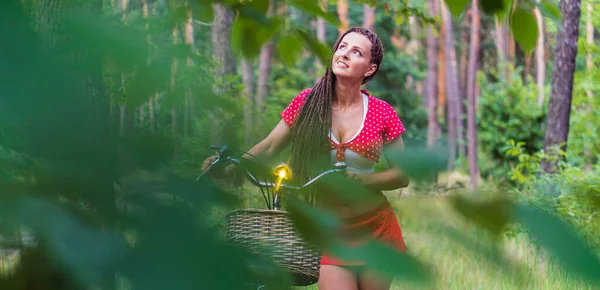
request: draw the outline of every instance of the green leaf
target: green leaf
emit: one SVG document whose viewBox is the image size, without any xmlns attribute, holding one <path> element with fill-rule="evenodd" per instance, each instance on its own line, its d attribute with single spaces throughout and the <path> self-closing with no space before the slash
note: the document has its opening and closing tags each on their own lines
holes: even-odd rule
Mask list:
<svg viewBox="0 0 600 290">
<path fill-rule="evenodd" d="M 526 53 L 530 53 L 534 49 L 536 45 L 539 33 L 535 16 L 531 10 L 526 10 L 522 8 L 517 8 L 512 15 L 510 23 L 512 33 L 516 41 Z"/>
<path fill-rule="evenodd" d="M 457 195 L 451 198 L 451 203 L 457 211 L 467 219 L 490 231 L 494 234 L 499 235 L 511 219 L 510 214 L 512 204 L 507 198 L 499 198 L 494 200 L 481 202 L 473 202 L 468 200 L 463 197 Z"/>
<path fill-rule="evenodd" d="M 598 274 L 600 271 L 600 262 L 591 247 L 587 244 L 565 222 L 554 216 L 536 207 L 521 205 L 515 206 L 515 213 L 518 220 L 525 226 L 529 228 L 529 231 L 536 241 L 544 247 L 558 259 L 559 263 L 586 279 L 597 283 L 600 282 L 600 277 Z"/>
<path fill-rule="evenodd" d="M 296 29 L 295 31 L 299 37 L 303 39 L 307 49 L 317 56 L 322 64 L 327 67 L 330 66 L 329 60 L 331 55 L 330 49 L 323 43 L 319 41 L 310 34 L 305 31 L 300 29 Z"/>
<path fill-rule="evenodd" d="M 472 1 L 466 0 L 445 0 L 446 3 L 451 13 L 455 16 L 459 16 L 471 2 Z"/>
<path fill-rule="evenodd" d="M 282 37 L 279 41 L 278 45 L 278 49 L 279 55 L 282 61 L 286 65 L 293 65 L 300 55 L 302 50 L 302 40 L 296 35 L 289 34 L 291 35 L 286 35 Z"/>
<path fill-rule="evenodd" d="M 404 151 L 392 150 L 386 150 L 385 153 L 388 162 L 395 165 L 412 180 L 423 181 L 430 181 L 440 172 L 446 169 L 448 156 L 447 151 L 442 148 L 430 149 L 419 147 L 407 147 Z"/>
<path fill-rule="evenodd" d="M 340 25 L 340 21 L 336 13 L 328 13 L 322 10 L 317 3 L 317 1 L 311 0 L 291 0 L 289 4 L 306 12 L 311 16 L 317 16 L 322 18 L 326 21 L 333 25 L 338 26 Z"/>
<path fill-rule="evenodd" d="M 539 4 L 539 8 L 541 13 L 546 16 L 554 20 L 555 21 L 560 21 L 562 17 L 562 15 L 560 10 L 555 3 L 543 2 Z M 537 1 L 536 4 L 538 4 Z"/>
<path fill-rule="evenodd" d="M 494 14 L 498 12 L 503 11 L 505 10 L 506 6 L 505 0 L 485 0 L 483 1 L 479 1 L 482 11 L 487 14 Z"/>
<path fill-rule="evenodd" d="M 417 259 L 405 253 L 400 252 L 399 250 L 383 244 L 375 240 L 367 239 L 362 245 L 353 247 L 349 246 L 344 243 L 338 243 L 327 251 L 335 257 L 347 261 L 360 261 L 365 263 L 383 275 L 389 278 L 393 277 L 408 280 L 415 282 L 425 283 L 431 281 L 431 273 L 428 266 Z"/>
<path fill-rule="evenodd" d="M 334 233 L 338 231 L 342 225 L 341 221 L 337 218 L 323 211 L 307 205 L 292 196 L 288 196 L 287 199 L 288 200 L 286 209 L 290 212 L 290 216 L 297 230 L 308 243 L 321 248 L 328 248 L 333 244 L 335 237 Z"/>
<path fill-rule="evenodd" d="M 192 12 L 194 17 L 198 19 L 199 21 L 209 23 L 213 21 L 214 17 L 214 11 L 213 6 L 209 3 L 205 1 L 191 1 Z"/>
<path fill-rule="evenodd" d="M 266 19 L 265 24 L 256 19 L 247 17 L 241 15 L 236 18 L 233 24 L 232 31 L 232 46 L 236 51 L 241 53 L 245 58 L 250 59 L 254 58 L 259 54 L 262 47 L 277 31 L 283 21 L 277 17 L 270 19 Z"/>
<path fill-rule="evenodd" d="M 510 15 L 513 7 L 513 0 L 503 0 L 503 5 L 504 9 L 498 10 L 494 13 L 495 17 L 501 22 L 502 22 L 507 19 L 506 18 L 507 15 Z"/>
</svg>

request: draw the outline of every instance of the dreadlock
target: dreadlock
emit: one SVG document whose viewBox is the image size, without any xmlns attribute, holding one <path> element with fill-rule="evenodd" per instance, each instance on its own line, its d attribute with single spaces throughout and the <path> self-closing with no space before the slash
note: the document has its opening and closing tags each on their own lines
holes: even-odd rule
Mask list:
<svg viewBox="0 0 600 290">
<path fill-rule="evenodd" d="M 354 27 L 345 32 L 339 37 L 334 46 L 325 73 L 316 83 L 309 94 L 307 95 L 306 100 L 293 127 L 291 141 L 291 153 L 290 164 L 294 170 L 297 181 L 303 183 L 307 181 L 317 172 L 321 172 L 325 170 L 329 167 L 331 146 L 328 138 L 332 123 L 332 102 L 335 95 L 334 92 L 336 77 L 333 73 L 331 66 L 332 57 L 344 37 L 348 34 L 354 32 L 362 35 L 368 38 L 372 44 L 371 53 L 371 63 L 377 65 L 376 71 L 371 75 L 363 79 L 362 84 L 366 83 L 373 78 L 379 67 L 383 58 L 383 48 L 379 39 L 376 34 L 366 28 Z"/>
</svg>

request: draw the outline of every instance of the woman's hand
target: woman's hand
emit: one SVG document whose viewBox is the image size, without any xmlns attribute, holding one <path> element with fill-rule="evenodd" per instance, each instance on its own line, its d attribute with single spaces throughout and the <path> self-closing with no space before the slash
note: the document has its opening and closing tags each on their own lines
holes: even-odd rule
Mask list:
<svg viewBox="0 0 600 290">
<path fill-rule="evenodd" d="M 212 162 L 217 159 L 217 155 L 213 155 L 205 159 L 203 163 L 202 162 L 201 170 L 202 172 L 206 171 Z"/>
<path fill-rule="evenodd" d="M 362 184 L 364 184 L 364 179 L 365 175 L 364 174 L 360 174 L 350 171 L 346 171 L 346 176 L 350 179 L 358 182 Z"/>
</svg>

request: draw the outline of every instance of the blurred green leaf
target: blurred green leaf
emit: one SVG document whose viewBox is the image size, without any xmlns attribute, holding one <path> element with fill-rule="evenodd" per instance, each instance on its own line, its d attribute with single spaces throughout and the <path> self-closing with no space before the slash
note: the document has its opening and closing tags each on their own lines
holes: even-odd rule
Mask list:
<svg viewBox="0 0 600 290">
<path fill-rule="evenodd" d="M 505 0 L 485 0 L 479 2 L 481 6 L 482 10 L 485 14 L 494 14 L 501 11 L 504 11 L 506 8 L 505 3 L 506 5 Z"/>
<path fill-rule="evenodd" d="M 534 49 L 536 45 L 539 33 L 535 16 L 531 10 L 526 10 L 519 7 L 512 13 L 510 24 L 512 33 L 515 39 L 526 53 L 530 53 Z"/>
<path fill-rule="evenodd" d="M 292 196 L 288 196 L 287 207 L 294 225 L 305 240 L 310 244 L 320 248 L 330 248 L 336 238 L 335 233 L 338 232 L 342 224 L 340 220 L 324 211 L 305 204 Z"/>
<path fill-rule="evenodd" d="M 539 8 L 542 15 L 546 16 L 555 21 L 560 21 L 562 17 L 562 14 L 559 8 L 556 3 L 554 3 L 546 1 L 539 3 L 535 1 L 536 6 Z"/>
<path fill-rule="evenodd" d="M 302 41 L 297 35 L 293 35 L 289 34 L 291 35 L 286 35 L 280 38 L 278 45 L 278 49 L 279 55 L 283 63 L 287 65 L 293 65 L 298 59 L 302 51 Z"/>
<path fill-rule="evenodd" d="M 340 242 L 327 249 L 336 258 L 352 262 L 358 261 L 362 262 L 383 275 L 390 278 L 395 277 L 402 279 L 408 280 L 414 283 L 427 283 L 431 281 L 432 277 L 429 267 L 417 259 L 396 249 L 382 243 L 374 240 L 367 239 L 359 245 L 355 246 L 348 246 L 344 243 Z"/>
<path fill-rule="evenodd" d="M 471 2 L 472 1 L 466 0 L 445 0 L 446 3 L 451 13 L 455 16 L 459 16 Z"/>
<path fill-rule="evenodd" d="M 504 22 L 506 20 L 506 16 L 511 14 L 512 9 L 513 11 L 513 6 L 514 0 L 502 0 L 503 2 L 503 9 L 496 10 L 494 14 L 498 19 L 500 22 Z"/>
<path fill-rule="evenodd" d="M 340 25 L 340 21 L 336 13 L 328 13 L 322 10 L 319 6 L 317 1 L 311 0 L 290 0 L 289 3 L 294 6 L 309 13 L 312 17 L 317 16 L 322 18 L 326 21 L 333 25 L 338 26 Z"/>
<path fill-rule="evenodd" d="M 251 18 L 243 17 L 240 14 L 233 23 L 232 32 L 232 42 L 231 44 L 234 49 L 248 59 L 252 59 L 257 56 L 258 56 L 263 45 L 273 37 L 281 25 L 283 21 L 280 17 L 273 17 L 265 23 L 258 22 Z"/>
<path fill-rule="evenodd" d="M 451 202 L 454 208 L 464 217 L 468 220 L 490 231 L 498 237 L 508 224 L 508 223 L 512 221 L 511 213 L 512 207 L 512 202 L 506 198 L 496 198 L 490 201 L 476 202 L 470 201 L 463 197 L 455 194 L 451 199 Z"/>
<path fill-rule="evenodd" d="M 389 163 L 390 163 L 397 167 L 412 180 L 421 181 L 431 181 L 440 172 L 446 169 L 448 156 L 447 151 L 441 148 L 428 149 L 424 147 L 415 147 L 411 146 L 406 148 L 402 151 L 396 150 L 385 150 L 385 155 Z"/>
<path fill-rule="evenodd" d="M 211 1 L 191 1 L 191 5 L 192 9 L 193 17 L 197 19 L 202 22 L 211 23 L 214 19 L 214 10 Z"/>
<path fill-rule="evenodd" d="M 0 215 L 3 222 L 20 226 L 25 226 L 32 229 L 47 253 L 49 253 L 54 262 L 63 267 L 83 284 L 100 282 L 102 271 L 117 265 L 121 258 L 124 248 L 124 242 L 111 233 L 82 223 L 78 217 L 68 212 L 63 208 L 47 200 L 23 194 L 18 195 L 6 193 L 2 198 L 0 204 Z"/>
<path fill-rule="evenodd" d="M 304 43 L 308 49 L 310 51 L 317 56 L 320 61 L 322 65 L 327 67 L 330 66 L 329 60 L 331 55 L 330 49 L 323 43 L 319 41 L 314 37 L 310 34 L 305 31 L 300 29 L 296 29 L 295 31 L 304 41 Z"/>
<path fill-rule="evenodd" d="M 501 251 L 495 243 L 491 240 L 478 241 L 466 235 L 465 233 L 448 226 L 442 226 L 440 233 L 449 237 L 450 239 L 463 248 L 469 253 L 475 256 L 481 256 L 486 260 L 492 263 L 516 280 L 515 283 L 518 285 L 524 285 L 527 281 L 527 270 L 520 264 L 515 262 L 508 258 L 503 256 Z"/>
<path fill-rule="evenodd" d="M 536 207 L 519 204 L 515 206 L 515 214 L 518 221 L 528 228 L 530 233 L 535 239 L 535 241 L 548 250 L 563 266 L 586 279 L 595 283 L 600 283 L 600 262 L 596 254 L 589 245 L 584 242 L 573 229 L 560 219 Z"/>
</svg>

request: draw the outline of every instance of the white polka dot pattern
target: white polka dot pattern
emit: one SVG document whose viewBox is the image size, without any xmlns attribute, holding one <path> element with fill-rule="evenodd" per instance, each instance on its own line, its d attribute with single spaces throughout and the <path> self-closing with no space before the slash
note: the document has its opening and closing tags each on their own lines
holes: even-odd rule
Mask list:
<svg viewBox="0 0 600 290">
<path fill-rule="evenodd" d="M 333 151 L 337 149 L 336 158 L 338 162 L 345 160 L 345 150 L 349 149 L 368 159 L 378 161 L 384 144 L 388 144 L 401 134 L 406 131 L 400 119 L 391 105 L 384 101 L 371 96 L 366 90 L 361 91 L 368 96 L 368 109 L 364 125 L 360 133 L 353 139 L 349 142 L 338 144 L 330 139 Z M 298 115 L 307 95 L 311 89 L 306 89 L 296 96 L 287 108 L 280 114 L 283 120 L 291 127 L 293 127 L 293 122 Z"/>
</svg>

